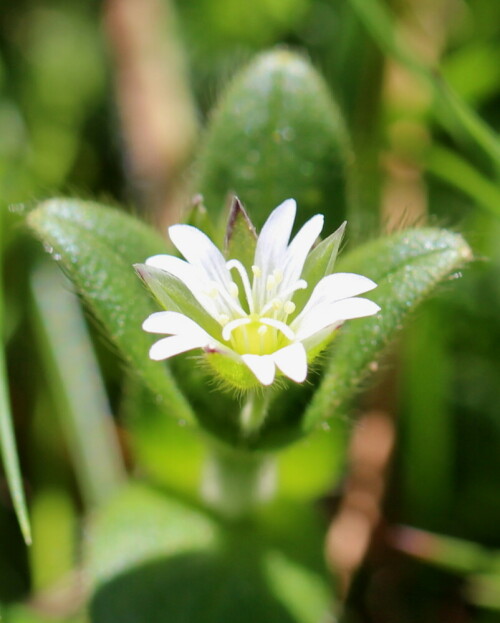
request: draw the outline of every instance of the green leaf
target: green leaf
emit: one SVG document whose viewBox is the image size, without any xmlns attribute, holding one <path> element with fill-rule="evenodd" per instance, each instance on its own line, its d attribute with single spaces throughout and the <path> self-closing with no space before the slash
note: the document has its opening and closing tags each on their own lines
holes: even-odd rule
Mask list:
<svg viewBox="0 0 500 623">
<path fill-rule="evenodd" d="M 285 199 L 294 197 L 299 205 L 298 225 L 330 204 L 333 209 L 326 216 L 329 229 L 341 219 L 344 208 L 346 164 L 351 160 L 349 144 L 341 115 L 322 78 L 304 58 L 287 50 L 279 49 L 259 56 L 235 78 L 215 111 L 203 144 L 193 190 L 202 193 L 208 210 L 217 221 L 221 216 L 227 195 L 233 192 L 243 201 L 255 225 L 260 228 L 271 211 Z"/>
<path fill-rule="evenodd" d="M 113 499 L 94 519 L 90 526 L 87 544 L 87 564 L 93 586 L 93 594 L 90 609 L 92 623 L 116 621 L 123 623 L 178 623 L 189 621 L 216 623 L 227 621 L 270 623 L 314 623 L 313 617 L 327 612 L 330 599 L 328 587 L 321 574 L 315 573 L 280 550 L 269 549 L 263 536 L 251 524 L 225 525 L 199 509 L 139 486 L 131 486 Z M 287 583 L 294 587 L 295 598 L 285 591 Z"/>
<path fill-rule="evenodd" d="M 117 347 L 123 358 L 151 390 L 165 409 L 178 419 L 193 421 L 193 413 L 186 399 L 180 391 L 167 367 L 150 360 L 147 354 L 153 338 L 141 330 L 142 321 L 155 309 L 153 302 L 134 272 L 132 265 L 165 250 L 165 244 L 155 232 L 130 216 L 94 203 L 75 200 L 52 199 L 43 203 L 28 216 L 28 225 L 66 272 L 113 344 Z"/>
<path fill-rule="evenodd" d="M 331 354 L 320 385 L 306 411 L 302 423 L 303 432 L 309 432 L 325 419 L 343 412 L 362 382 L 377 365 L 378 358 L 395 334 L 418 304 L 429 295 L 438 283 L 472 259 L 471 250 L 461 236 L 444 230 L 427 228 L 407 231 L 363 245 L 343 258 L 338 267 L 339 271 L 353 272 L 362 274 L 374 280 L 379 286 L 368 295 L 381 306 L 381 311 L 373 317 L 348 322 L 340 331 L 332 346 Z"/>
<path fill-rule="evenodd" d="M 31 532 L 30 525 L 22 481 L 10 409 L 3 351 L 0 351 L 0 439 L 2 460 L 9 488 L 18 520 L 24 539 L 27 544 L 31 544 Z"/>
<path fill-rule="evenodd" d="M 31 530 L 23 487 L 12 420 L 4 355 L 3 343 L 0 343 L 0 447 L 2 460 L 8 485 L 12 498 L 14 507 L 24 539 L 27 544 L 31 544 Z M 3 302 L 3 291 L 0 282 L 0 336 L 4 335 L 3 326 L 4 317 Z M 0 234 L 2 234 L 3 217 L 0 213 Z"/>
</svg>

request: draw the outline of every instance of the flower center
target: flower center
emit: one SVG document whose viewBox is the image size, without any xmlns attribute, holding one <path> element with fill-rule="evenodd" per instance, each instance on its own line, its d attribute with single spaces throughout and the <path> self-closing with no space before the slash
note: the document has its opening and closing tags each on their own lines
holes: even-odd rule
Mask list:
<svg viewBox="0 0 500 623">
<path fill-rule="evenodd" d="M 237 352 L 241 354 L 252 354 L 263 355 L 270 354 L 289 344 L 291 341 L 284 333 L 277 328 L 263 323 L 258 320 L 252 320 L 233 329 L 230 338 L 231 347 Z"/>
</svg>

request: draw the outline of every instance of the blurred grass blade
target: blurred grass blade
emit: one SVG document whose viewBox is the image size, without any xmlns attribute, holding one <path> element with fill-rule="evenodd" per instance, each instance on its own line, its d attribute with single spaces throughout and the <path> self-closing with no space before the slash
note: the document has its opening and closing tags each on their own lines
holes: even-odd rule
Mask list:
<svg viewBox="0 0 500 623">
<path fill-rule="evenodd" d="M 31 532 L 26 503 L 23 487 L 13 428 L 9 402 L 3 349 L 0 353 L 0 440 L 2 455 L 2 459 L 9 488 L 13 501 L 14 506 L 24 539 L 27 544 L 31 544 Z"/>
<path fill-rule="evenodd" d="M 66 272 L 113 344 L 117 347 L 123 358 L 150 389 L 161 406 L 174 417 L 185 422 L 194 422 L 194 413 L 167 367 L 149 359 L 148 352 L 153 340 L 141 328 L 142 323 L 149 314 L 157 310 L 151 297 L 138 278 L 132 267 L 134 263 L 141 262 L 150 256 L 165 251 L 165 243 L 153 230 L 137 220 L 127 215 L 95 203 L 75 200 L 52 199 L 43 203 L 27 217 L 28 225 Z"/>
<path fill-rule="evenodd" d="M 498 554 L 476 543 L 452 537 L 440 535 L 406 526 L 400 526 L 393 530 L 390 539 L 393 546 L 405 553 L 445 569 L 462 574 L 476 573 L 490 568 L 498 559 Z"/>
<path fill-rule="evenodd" d="M 434 146 L 431 150 L 426 163 L 428 171 L 472 198 L 479 206 L 487 210 L 496 216 L 500 216 L 500 191 L 498 187 L 484 176 L 473 166 L 454 152 L 442 146 Z"/>
<path fill-rule="evenodd" d="M 11 415 L 4 353 L 2 340 L 0 344 L 0 448 L 6 477 L 16 513 L 24 539 L 27 544 L 31 544 L 31 531 L 26 502 L 23 487 Z M 3 291 L 0 282 L 0 336 L 3 336 L 3 320 L 4 316 L 3 301 Z M 3 223 L 0 218 L 0 236 Z"/>
<path fill-rule="evenodd" d="M 321 383 L 306 411 L 303 422 L 304 433 L 310 431 L 326 418 L 340 413 L 349 403 L 360 384 L 366 377 L 384 349 L 411 312 L 432 290 L 439 282 L 472 258 L 471 250 L 461 236 L 442 230 L 429 228 L 403 232 L 362 246 L 345 256 L 339 263 L 338 270 L 363 274 L 374 280 L 379 285 L 368 297 L 381 305 L 381 311 L 374 317 L 352 321 L 342 328 L 332 346 L 332 351 Z"/>
<path fill-rule="evenodd" d="M 435 98 L 437 106 L 432 109 L 439 120 L 452 134 L 456 132 L 457 127 L 464 129 L 470 138 L 489 156 L 496 166 L 500 166 L 500 141 L 495 133 L 476 113 L 465 101 L 458 96 L 447 82 L 437 72 L 420 61 L 415 53 L 408 49 L 398 36 L 395 21 L 385 6 L 378 0 L 349 0 L 359 18 L 385 54 L 395 59 L 424 80 Z"/>
<path fill-rule="evenodd" d="M 35 313 L 41 345 L 41 352 L 52 387 L 54 399 L 58 403 L 61 422 L 71 454 L 80 488 L 84 498 L 90 506 L 104 502 L 123 481 L 125 472 L 116 437 L 112 428 L 112 416 L 103 384 L 82 313 L 75 295 L 70 290 L 69 283 L 65 284 L 57 267 L 47 262 L 39 266 L 32 276 L 31 285 Z"/>
</svg>

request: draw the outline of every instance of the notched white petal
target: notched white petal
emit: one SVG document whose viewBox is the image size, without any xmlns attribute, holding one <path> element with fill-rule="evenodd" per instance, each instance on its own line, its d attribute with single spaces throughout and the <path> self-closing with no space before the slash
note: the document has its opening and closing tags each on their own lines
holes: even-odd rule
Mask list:
<svg viewBox="0 0 500 623">
<path fill-rule="evenodd" d="M 365 317 L 376 314 L 380 309 L 378 305 L 372 301 L 361 297 L 355 297 L 331 303 L 325 303 L 317 306 L 308 313 L 297 319 L 293 324 L 296 334 L 297 339 L 302 341 L 310 337 L 316 333 L 328 327 L 333 330 L 346 320 Z"/>
<path fill-rule="evenodd" d="M 201 270 L 212 280 L 217 281 L 226 286 L 231 280 L 229 272 L 226 266 L 226 262 L 222 254 L 209 237 L 200 230 L 190 225 L 179 224 L 169 227 L 169 235 L 173 243 L 191 265 Z"/>
<path fill-rule="evenodd" d="M 284 276 L 283 287 L 287 286 L 294 281 L 299 279 L 303 269 L 305 261 L 312 247 L 322 230 L 324 222 L 323 215 L 318 214 L 307 221 L 299 231 L 294 238 L 287 249 L 284 270 Z"/>
<path fill-rule="evenodd" d="M 271 274 L 274 268 L 281 268 L 280 264 L 283 263 L 294 221 L 296 212 L 296 202 L 292 199 L 288 199 L 273 210 L 263 226 L 258 238 L 255 254 L 255 264 L 263 273 L 267 275 Z"/>
<path fill-rule="evenodd" d="M 206 341 L 202 341 L 199 336 L 174 335 L 162 339 L 155 343 L 151 348 L 149 352 L 149 357 L 153 360 L 157 361 L 167 359 L 173 356 L 198 348 L 206 346 Z"/>
<path fill-rule="evenodd" d="M 143 330 L 153 333 L 160 333 L 172 335 L 178 335 L 182 334 L 196 336 L 200 339 L 207 339 L 208 335 L 205 330 L 201 327 L 193 320 L 187 316 L 178 312 L 170 311 L 155 312 L 151 315 L 143 322 Z"/>
<path fill-rule="evenodd" d="M 261 384 L 266 386 L 271 385 L 274 380 L 275 374 L 275 363 L 270 355 L 261 355 L 247 354 L 242 356 L 243 361 L 256 377 Z"/>
<path fill-rule="evenodd" d="M 295 343 L 278 350 L 273 354 L 273 358 L 276 365 L 285 376 L 298 383 L 302 383 L 307 378 L 307 353 L 302 343 Z"/>
</svg>

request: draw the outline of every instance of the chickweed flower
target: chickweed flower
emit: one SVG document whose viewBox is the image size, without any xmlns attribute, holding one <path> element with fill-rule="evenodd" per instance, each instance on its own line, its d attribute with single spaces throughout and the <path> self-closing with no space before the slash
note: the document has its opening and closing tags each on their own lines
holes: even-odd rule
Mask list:
<svg viewBox="0 0 500 623">
<path fill-rule="evenodd" d="M 323 227 L 323 215 L 316 215 L 304 224 L 293 240 L 289 241 L 296 213 L 296 202 L 290 198 L 272 211 L 257 238 L 252 225 L 238 200 L 234 202 L 226 244 L 227 249 L 235 253 L 227 258 L 201 230 L 189 225 L 179 224 L 169 228 L 170 239 L 186 260 L 170 255 L 158 255 L 148 258 L 145 265 L 137 265 L 136 270 L 166 309 L 152 314 L 143 322 L 143 329 L 150 333 L 167 335 L 151 346 L 149 357 L 154 360 L 163 360 L 191 350 L 202 349 L 207 361 L 217 373 L 231 385 L 241 389 L 249 389 L 259 385 L 270 386 L 280 374 L 299 384 L 306 380 L 309 364 L 330 342 L 336 330 L 346 320 L 374 315 L 380 308 L 373 301 L 357 296 L 377 287 L 373 281 L 360 275 L 348 273 L 333 273 L 333 266 L 343 232 L 343 226 L 311 251 Z M 231 244 L 232 229 L 237 221 L 244 236 L 238 238 L 241 248 Z"/>
</svg>

